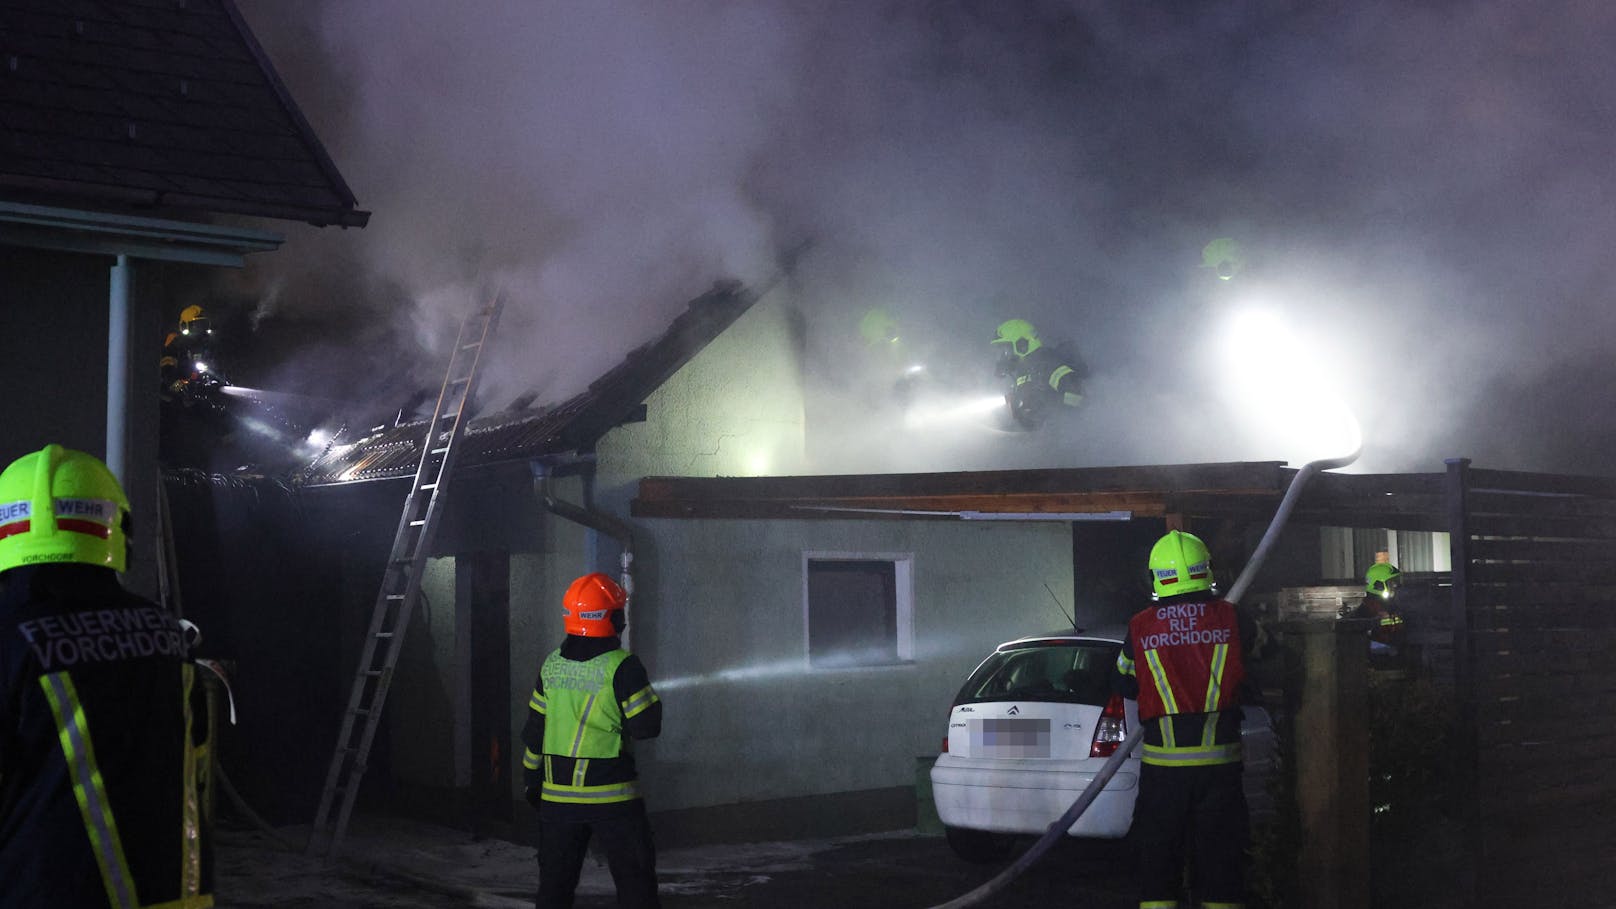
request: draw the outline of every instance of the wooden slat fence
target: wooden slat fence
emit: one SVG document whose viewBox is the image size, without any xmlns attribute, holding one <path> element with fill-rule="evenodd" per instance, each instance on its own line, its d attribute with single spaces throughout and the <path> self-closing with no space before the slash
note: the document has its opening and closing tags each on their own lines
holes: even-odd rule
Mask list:
<svg viewBox="0 0 1616 909">
<path fill-rule="evenodd" d="M 1453 759 L 1469 836 L 1468 866 L 1456 882 L 1464 906 L 1605 905 L 1616 869 L 1616 776 L 1609 764 L 1616 752 L 1616 480 L 1473 469 L 1465 459 L 1447 462 L 1447 507 L 1453 570 L 1452 607 L 1455 697 L 1461 725 Z"/>
</svg>

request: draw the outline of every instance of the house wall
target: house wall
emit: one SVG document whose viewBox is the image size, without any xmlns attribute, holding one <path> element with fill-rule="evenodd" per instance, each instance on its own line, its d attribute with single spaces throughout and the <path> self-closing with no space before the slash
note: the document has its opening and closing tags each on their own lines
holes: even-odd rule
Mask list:
<svg viewBox="0 0 1616 909">
<path fill-rule="evenodd" d="M 650 808 L 659 815 L 740 806 L 762 815 L 793 799 L 829 806 L 826 794 L 855 793 L 850 802 L 867 803 L 877 790 L 912 813 L 916 757 L 936 754 L 950 700 L 967 674 L 999 641 L 1057 627 L 1065 623 L 1044 584 L 1069 604 L 1072 587 L 1071 531 L 1067 525 L 932 521 L 769 521 L 648 520 L 635 522 L 634 594 L 627 645 L 645 661 L 667 707 L 663 736 L 638 750 Z M 798 356 L 788 303 L 777 293 L 755 307 L 647 399 L 647 421 L 615 428 L 599 443 L 593 505 L 622 519 L 640 478 L 647 475 L 711 476 L 793 472 L 802 466 L 803 416 Z M 457 479 L 436 552 L 445 557 L 494 546 L 510 553 L 511 799 L 520 799 L 520 732 L 538 665 L 563 637 L 558 599 L 575 576 L 594 569 L 618 574 L 617 548 L 610 539 L 543 512 L 528 477 L 517 471 Z M 803 566 L 804 551 L 912 554 L 914 651 L 912 661 L 896 666 L 815 671 L 807 666 Z M 420 752 L 395 758 L 396 771 L 411 786 L 444 790 L 455 785 L 453 746 L 443 755 L 454 722 L 441 708 L 454 700 L 455 672 L 444 673 L 441 660 L 452 655 L 453 623 L 434 605 L 410 632 L 427 639 L 409 646 L 391 702 L 394 748 Z M 587 500 L 579 477 L 557 479 L 556 493 L 577 504 Z"/>
<path fill-rule="evenodd" d="M 634 649 L 644 658 L 665 704 L 664 734 L 643 747 L 643 774 L 653 812 L 913 785 L 916 757 L 935 755 L 945 730 L 948 706 L 964 678 L 996 644 L 1013 637 L 1057 628 L 1065 623 L 1043 586 L 1069 592 L 1072 581 L 1070 530 L 1067 525 L 929 521 L 817 521 L 643 520 L 649 543 L 641 553 Z M 809 668 L 804 627 L 803 553 L 826 551 L 913 554 L 914 659 L 903 665 L 831 670 Z"/>
<path fill-rule="evenodd" d="M 789 301 L 784 291 L 776 290 L 760 301 L 646 399 L 647 421 L 617 427 L 598 443 L 598 489 L 601 499 L 623 514 L 640 478 L 650 475 L 689 476 L 743 476 L 793 474 L 802 468 L 804 447 L 804 412 L 800 352 Z"/>
<path fill-rule="evenodd" d="M 0 336 L 6 337 L 5 372 L 8 393 L 0 398 L 0 422 L 7 430 L 0 445 L 0 467 L 51 442 L 105 456 L 106 444 L 107 352 L 111 256 L 53 252 L 0 245 Z M 131 500 L 136 536 L 134 557 L 125 581 L 130 588 L 150 597 L 156 594 L 156 519 L 159 357 L 163 316 L 174 287 L 197 270 L 137 260 L 131 292 L 133 343 L 130 353 L 131 383 L 126 491 Z"/>
</svg>

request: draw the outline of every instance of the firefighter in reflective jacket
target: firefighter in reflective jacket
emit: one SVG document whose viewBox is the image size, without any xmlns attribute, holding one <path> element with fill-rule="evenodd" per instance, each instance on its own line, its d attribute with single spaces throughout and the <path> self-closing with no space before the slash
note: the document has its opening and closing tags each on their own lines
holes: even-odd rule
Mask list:
<svg viewBox="0 0 1616 909">
<path fill-rule="evenodd" d="M 1155 544 L 1149 558 L 1156 604 L 1133 616 L 1116 664 L 1123 695 L 1138 700 L 1138 715 L 1145 728 L 1141 773 L 1132 829 L 1140 850 L 1141 909 L 1176 909 L 1188 845 L 1193 851 L 1191 888 L 1202 907 L 1225 909 L 1244 906 L 1243 864 L 1249 823 L 1242 783 L 1239 691 L 1245 675 L 1242 641 L 1235 605 L 1217 597 L 1207 546 L 1193 534 L 1172 530 Z"/>
<path fill-rule="evenodd" d="M 1082 381 L 1088 374 L 1079 357 L 1044 342 L 1033 325 L 1022 319 L 1011 319 L 1000 324 L 991 343 L 1004 345 L 996 369 L 997 375 L 1009 379 L 1010 386 L 1005 396 L 1010 415 L 1016 424 L 1025 429 L 1037 429 L 1053 412 L 1078 407 L 1083 401 Z"/>
<path fill-rule="evenodd" d="M 619 636 L 626 625 L 624 590 L 607 575 L 595 573 L 578 578 L 565 593 L 563 610 L 566 639 L 544 662 L 532 694 L 524 731 L 524 781 L 528 801 L 540 811 L 538 908 L 571 907 L 591 834 L 598 836 L 617 890 L 619 907 L 659 907 L 653 843 L 630 746 L 632 740 L 653 738 L 661 732 L 662 706 L 641 661 L 622 647 Z"/>
<path fill-rule="evenodd" d="M 1405 629 L 1403 616 L 1394 602 L 1395 592 L 1400 584 L 1400 571 L 1389 562 L 1377 560 L 1365 573 L 1365 594 L 1356 611 L 1356 617 L 1372 620 L 1375 624 L 1370 631 L 1370 654 L 1372 659 L 1391 659 L 1397 657 L 1403 643 Z"/>
<path fill-rule="evenodd" d="M 126 569 L 129 507 L 124 491 L 103 463 L 89 454 L 53 445 L 17 459 L 0 474 L 0 794 L 0 905 L 18 908 L 196 909 L 213 905 L 211 857 L 197 788 L 206 748 L 200 693 L 178 621 L 160 607 L 123 590 L 117 575 Z"/>
</svg>

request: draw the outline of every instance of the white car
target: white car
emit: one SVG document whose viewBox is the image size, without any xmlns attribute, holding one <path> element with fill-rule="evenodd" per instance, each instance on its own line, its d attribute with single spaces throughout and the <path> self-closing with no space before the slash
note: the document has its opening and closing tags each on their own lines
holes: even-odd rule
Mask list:
<svg viewBox="0 0 1616 909">
<path fill-rule="evenodd" d="M 931 770 L 933 797 L 951 849 L 969 861 L 995 861 L 1008 855 L 1018 834 L 1041 834 L 1074 802 L 1138 722 L 1136 702 L 1113 695 L 1112 676 L 1125 628 L 1096 632 L 1071 631 L 1021 638 L 1001 644 L 973 671 L 953 701 L 944 748 Z M 1130 827 L 1137 790 L 1140 752 L 1136 748 L 1082 816 L 1067 831 L 1072 837 L 1123 838 Z M 1254 810 L 1259 811 L 1270 801 L 1265 786 L 1274 769 L 1274 737 L 1270 717 L 1261 707 L 1245 707 L 1243 721 L 1246 792 Z"/>
</svg>

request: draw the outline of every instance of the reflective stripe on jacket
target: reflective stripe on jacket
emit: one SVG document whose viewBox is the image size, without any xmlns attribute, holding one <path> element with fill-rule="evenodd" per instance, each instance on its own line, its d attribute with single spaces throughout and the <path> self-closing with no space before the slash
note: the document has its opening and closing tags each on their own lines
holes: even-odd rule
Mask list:
<svg viewBox="0 0 1616 909">
<path fill-rule="evenodd" d="M 623 721 L 642 712 L 659 700 L 649 684 L 619 703 L 614 690 L 615 675 L 630 654 L 619 647 L 582 661 L 566 659 L 559 648 L 547 658 L 540 671 L 541 691 L 535 690 L 529 708 L 544 718 L 541 797 L 543 801 L 579 805 L 596 805 L 630 801 L 640 797 L 637 781 L 632 779 L 590 783 L 591 761 L 610 761 L 624 755 Z M 570 758 L 570 772 L 557 773 L 554 758 Z M 524 769 L 535 770 L 535 756 L 530 750 L 524 757 Z"/>
<path fill-rule="evenodd" d="M 1147 763 L 1168 766 L 1201 766 L 1241 761 L 1239 734 L 1239 690 L 1245 674 L 1242 648 L 1235 606 L 1221 599 L 1177 601 L 1171 598 L 1135 615 L 1129 624 L 1128 641 L 1116 664 L 1119 673 L 1138 679 L 1138 717 L 1147 724 L 1143 760 Z"/>
<path fill-rule="evenodd" d="M 211 861 L 198 790 L 207 746 L 202 734 L 205 718 L 194 667 L 187 662 L 182 632 L 167 611 L 123 591 L 111 570 L 77 565 L 12 568 L 0 597 L 0 883 L 0 905 L 24 907 L 51 906 L 121 909 L 204 909 L 212 904 Z"/>
</svg>

